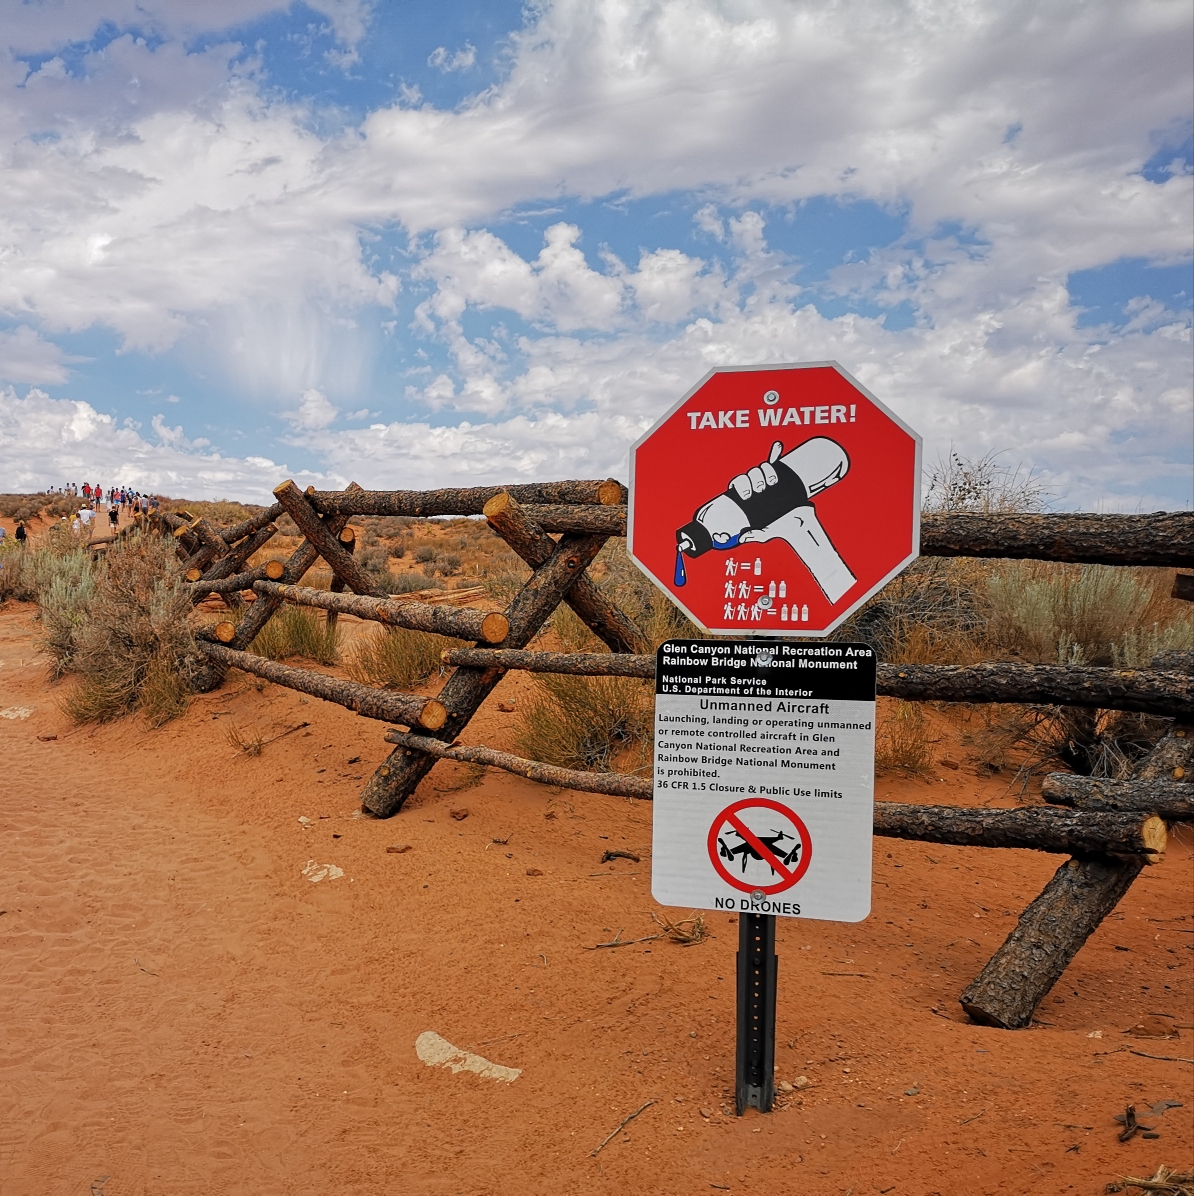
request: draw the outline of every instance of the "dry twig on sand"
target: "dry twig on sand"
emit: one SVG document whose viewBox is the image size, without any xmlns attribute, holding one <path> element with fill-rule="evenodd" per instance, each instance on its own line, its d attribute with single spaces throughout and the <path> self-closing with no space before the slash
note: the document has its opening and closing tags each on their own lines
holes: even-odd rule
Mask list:
<svg viewBox="0 0 1194 1196">
<path fill-rule="evenodd" d="M 682 945 L 693 945 L 704 941 L 709 935 L 703 915 L 673 922 L 665 917 L 661 919 L 652 913 L 652 920 L 662 928 L 660 932 L 632 940 L 622 940 L 620 936 L 624 928 L 620 928 L 611 941 L 583 948 L 589 950 L 621 947 L 656 941 L 667 938 Z"/>
<path fill-rule="evenodd" d="M 1160 1193 L 1164 1196 L 1194 1196 L 1194 1171 L 1175 1172 L 1163 1165 L 1159 1165 L 1154 1175 L 1148 1178 L 1123 1177 L 1118 1183 L 1107 1184 L 1106 1192 L 1123 1192 L 1134 1188 L 1144 1192 Z"/>
<path fill-rule="evenodd" d="M 310 726 L 309 722 L 305 721 L 288 728 L 267 739 L 257 735 L 246 737 L 242 735 L 238 727 L 233 723 L 227 731 L 225 736 L 230 745 L 235 749 L 233 755 L 243 754 L 250 756 L 259 756 L 264 747 L 293 732 Z"/>
<path fill-rule="evenodd" d="M 595 1157 L 627 1124 L 656 1102 L 653 1099 L 648 1101 L 639 1108 L 623 1119 L 608 1136 L 604 1139 L 602 1143 L 591 1152 L 591 1157 Z"/>
</svg>

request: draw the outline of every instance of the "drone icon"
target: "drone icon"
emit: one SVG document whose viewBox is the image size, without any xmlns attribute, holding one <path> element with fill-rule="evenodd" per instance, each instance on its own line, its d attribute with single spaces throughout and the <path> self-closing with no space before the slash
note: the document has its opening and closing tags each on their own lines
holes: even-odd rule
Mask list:
<svg viewBox="0 0 1194 1196">
<path fill-rule="evenodd" d="M 798 859 L 803 845 L 797 837 L 786 832 L 773 830 L 768 834 L 760 834 L 756 836 L 759 842 L 768 849 L 778 861 L 787 867 L 791 867 Z M 726 833 L 734 836 L 741 841 L 730 847 L 722 835 L 717 835 L 718 854 L 730 864 L 737 856 L 741 862 L 741 870 L 744 876 L 750 859 L 767 864 L 774 876 L 777 870 L 759 851 L 736 830 L 731 830 Z M 786 839 L 792 840 L 792 847 L 784 847 L 782 842 Z"/>
</svg>

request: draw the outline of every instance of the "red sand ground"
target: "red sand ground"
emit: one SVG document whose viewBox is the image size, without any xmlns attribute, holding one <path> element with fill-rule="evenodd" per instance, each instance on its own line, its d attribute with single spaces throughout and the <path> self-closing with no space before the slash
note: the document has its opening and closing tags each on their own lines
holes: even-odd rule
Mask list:
<svg viewBox="0 0 1194 1196">
<path fill-rule="evenodd" d="M 1192 844 L 1178 838 L 1081 952 L 1028 1031 L 1006 1032 L 968 1025 L 955 1000 L 1059 862 L 1052 856 L 875 840 L 874 913 L 861 925 L 779 921 L 778 1079 L 807 1076 L 814 1086 L 784 1094 L 774 1114 L 732 1117 L 735 927 L 726 915 L 707 915 L 714 937 L 698 947 L 657 942 L 613 950 L 584 950 L 602 940 L 650 934 L 649 805 L 548 789 L 492 771 L 472 789 L 465 769 L 440 764 L 400 815 L 384 823 L 357 816 L 357 793 L 385 752 L 380 725 L 270 685 L 260 692 L 237 676 L 158 732 L 132 718 L 103 728 L 73 728 L 61 713 L 36 648 L 32 607 L 0 610 L 0 816 L 4 843 L 0 890 L 0 1196 L 291 1194 L 670 1193 L 872 1194 L 1101 1193 L 1110 1179 L 1192 1164 L 1191 1066 L 1127 1053 L 1191 1056 Z M 925 802 L 1008 804 L 1001 783 L 963 769 L 929 780 L 882 778 L 879 797 Z M 413 1044 L 426 1029 L 524 1073 L 512 1085 L 422 1065 Z M 1118 1144 L 1113 1113 L 1165 1099 L 1186 1102 L 1159 1120 L 1160 1140 Z M 227 729 L 273 734 L 306 719 L 312 725 L 267 747 L 258 759 L 233 758 Z M 1139 1040 L 1121 1032 L 1151 1012 L 1183 1027 L 1177 1040 Z M 487 710 L 470 731 L 470 740 L 502 743 L 514 716 Z M 344 877 L 312 885 L 301 873 L 308 860 L 341 866 Z M 608 847 L 633 848 L 644 862 L 599 863 Z M 655 1101 L 594 1157 L 612 1128 L 650 1099 Z M 510 677 L 499 696 L 520 697 L 525 679 Z"/>
</svg>

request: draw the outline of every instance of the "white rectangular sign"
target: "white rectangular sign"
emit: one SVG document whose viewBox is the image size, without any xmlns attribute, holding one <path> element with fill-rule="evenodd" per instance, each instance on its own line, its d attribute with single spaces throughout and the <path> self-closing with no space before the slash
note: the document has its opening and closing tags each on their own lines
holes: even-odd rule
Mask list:
<svg viewBox="0 0 1194 1196">
<path fill-rule="evenodd" d="M 667 641 L 658 652 L 656 679 L 652 893 L 660 904 L 853 922 L 865 918 L 870 911 L 873 815 L 876 659 L 872 647 L 858 643 L 769 642 L 719 639 Z"/>
</svg>

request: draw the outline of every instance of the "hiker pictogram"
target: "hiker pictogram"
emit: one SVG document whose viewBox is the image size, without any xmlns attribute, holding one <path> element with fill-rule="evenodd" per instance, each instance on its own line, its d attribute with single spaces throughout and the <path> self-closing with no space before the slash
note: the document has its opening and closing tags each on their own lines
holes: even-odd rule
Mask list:
<svg viewBox="0 0 1194 1196">
<path fill-rule="evenodd" d="M 736 802 L 719 813 L 712 822 L 708 837 L 709 858 L 721 878 L 740 891 L 770 895 L 788 890 L 798 882 L 808 869 L 812 853 L 811 837 L 805 824 L 792 810 L 778 802 L 763 797 L 752 797 Z"/>
</svg>

